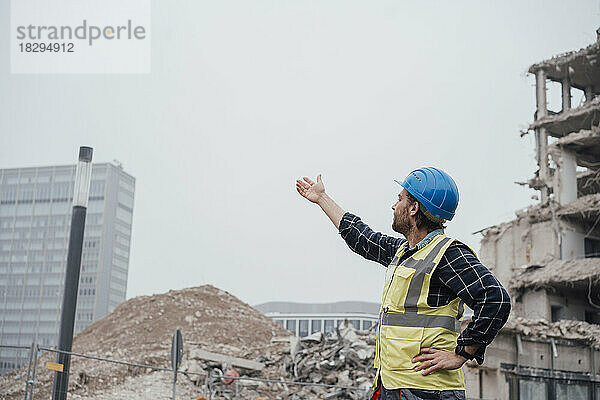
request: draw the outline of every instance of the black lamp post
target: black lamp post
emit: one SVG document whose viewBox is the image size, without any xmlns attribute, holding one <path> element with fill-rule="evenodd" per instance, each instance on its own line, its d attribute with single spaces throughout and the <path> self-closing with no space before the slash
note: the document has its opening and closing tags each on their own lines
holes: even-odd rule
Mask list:
<svg viewBox="0 0 600 400">
<path fill-rule="evenodd" d="M 78 289 L 85 223 L 91 178 L 93 149 L 89 147 L 80 147 L 73 198 L 73 208 L 68 249 L 67 266 L 65 275 L 63 299 L 61 314 L 61 322 L 59 334 L 58 350 L 70 352 L 72 347 Z M 53 400 L 66 400 L 67 395 L 70 360 L 70 354 L 57 353 L 57 363 L 62 365 L 62 372 L 55 372 L 53 390 Z"/>
</svg>

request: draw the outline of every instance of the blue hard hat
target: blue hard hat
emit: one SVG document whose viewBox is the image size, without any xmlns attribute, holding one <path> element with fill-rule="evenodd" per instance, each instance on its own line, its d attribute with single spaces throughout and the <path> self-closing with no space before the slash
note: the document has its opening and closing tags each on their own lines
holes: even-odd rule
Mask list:
<svg viewBox="0 0 600 400">
<path fill-rule="evenodd" d="M 455 214 L 459 199 L 459 194 L 457 186 L 453 179 L 446 172 L 434 167 L 425 167 L 414 170 L 407 176 L 403 182 L 395 181 L 406 190 L 422 204 L 430 215 L 425 214 L 435 220 L 451 220 Z"/>
</svg>

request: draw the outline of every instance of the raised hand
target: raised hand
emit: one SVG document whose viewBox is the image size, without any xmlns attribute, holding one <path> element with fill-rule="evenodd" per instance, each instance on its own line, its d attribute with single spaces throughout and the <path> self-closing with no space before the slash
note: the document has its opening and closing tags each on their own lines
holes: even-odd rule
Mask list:
<svg viewBox="0 0 600 400">
<path fill-rule="evenodd" d="M 316 183 L 307 177 L 304 177 L 303 180 L 296 180 L 296 188 L 299 194 L 308 200 L 314 203 L 318 203 L 321 198 L 325 195 L 325 190 L 324 185 L 321 178 L 321 173 L 317 177 L 317 181 Z"/>
</svg>

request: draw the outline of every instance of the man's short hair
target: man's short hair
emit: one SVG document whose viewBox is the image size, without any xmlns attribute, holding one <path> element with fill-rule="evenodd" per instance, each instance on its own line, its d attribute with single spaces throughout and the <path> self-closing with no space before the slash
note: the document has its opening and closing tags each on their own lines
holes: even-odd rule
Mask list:
<svg viewBox="0 0 600 400">
<path fill-rule="evenodd" d="M 424 206 L 412 195 L 407 191 L 406 193 L 410 201 L 419 203 L 419 209 L 415 217 L 417 229 L 426 228 L 428 233 L 438 229 L 445 229 L 445 220 L 435 221 L 429 218 L 426 214 L 427 212 Z"/>
</svg>

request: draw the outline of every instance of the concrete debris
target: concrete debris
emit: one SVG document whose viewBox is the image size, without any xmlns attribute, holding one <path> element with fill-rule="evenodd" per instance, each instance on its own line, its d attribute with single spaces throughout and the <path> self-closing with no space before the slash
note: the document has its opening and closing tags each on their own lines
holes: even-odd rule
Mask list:
<svg viewBox="0 0 600 400">
<path fill-rule="evenodd" d="M 546 286 L 550 286 L 563 283 L 572 283 L 591 280 L 597 285 L 600 281 L 600 258 L 586 258 L 575 260 L 553 260 L 544 265 L 536 265 L 534 264 L 522 266 L 520 271 L 516 271 L 514 276 L 510 283 L 510 287 L 516 289 L 523 289 L 531 287 L 536 288 Z"/>
<path fill-rule="evenodd" d="M 576 51 L 565 52 L 550 59 L 534 64 L 529 68 L 528 72 L 533 74 L 540 69 L 555 69 L 559 66 L 572 64 L 579 59 L 589 59 L 590 56 L 596 57 L 600 49 L 600 42 L 595 42 L 595 43 Z M 568 72 L 568 70 L 563 72 L 564 73 Z M 559 67 L 558 71 L 560 71 Z"/>
<path fill-rule="evenodd" d="M 573 145 L 586 146 L 590 144 L 596 144 L 600 135 L 600 128 L 597 126 L 593 126 L 591 130 L 582 130 L 578 132 L 573 132 L 566 136 L 557 139 L 553 144 L 549 145 L 555 147 L 560 147 Z"/>
<path fill-rule="evenodd" d="M 321 332 L 315 332 L 313 334 L 300 339 L 302 342 L 306 342 L 319 343 L 323 340 L 323 333 Z"/>
<path fill-rule="evenodd" d="M 600 114 L 600 98 L 596 98 L 579 107 L 570 109 L 557 114 L 550 114 L 533 122 L 528 129 L 533 132 L 536 128 L 546 127 L 550 135 L 557 137 L 561 137 L 567 135 L 571 132 L 576 132 L 583 129 L 592 129 L 591 121 L 597 121 Z"/>
<path fill-rule="evenodd" d="M 595 348 L 600 349 L 600 325 L 587 323 L 582 321 L 567 320 L 563 320 L 556 322 L 549 322 L 546 320 L 532 320 L 520 317 L 512 317 L 502 329 L 508 331 L 519 333 L 525 336 L 536 337 L 544 339 L 562 339 L 580 341 Z"/>
<path fill-rule="evenodd" d="M 214 389 L 213 399 L 237 398 L 252 399 L 304 399 L 309 398 L 354 399 L 357 393 L 348 389 L 305 386 L 254 381 L 238 381 L 230 385 L 224 384 L 224 373 L 234 367 L 242 377 L 263 378 L 279 381 L 295 381 L 344 386 L 357 386 L 368 390 L 374 377 L 373 365 L 375 338 L 375 331 L 357 331 L 348 323 L 328 335 L 316 334 L 301 339 L 292 336 L 278 324 L 228 293 L 208 285 L 151 296 L 136 297 L 122 304 L 109 315 L 98 321 L 75 337 L 73 352 L 118 360 L 170 368 L 171 339 L 175 329 L 181 329 L 184 340 L 184 355 L 180 369 L 183 373 L 177 381 L 177 395 L 182 399 L 208 398 L 206 391 L 207 375 L 199 376 L 192 373 L 211 374 Z M 74 399 L 153 398 L 170 398 L 172 387 L 172 372 L 152 371 L 138 368 L 73 357 L 69 385 L 69 397 Z M 3 399 L 14 400 L 23 398 L 27 366 L 11 373 L 0 376 L 0 393 L 5 393 Z M 52 387 L 53 372 L 42 368 L 47 361 L 54 361 L 54 354 L 47 353 L 39 356 L 34 398 L 49 398 Z"/>
<path fill-rule="evenodd" d="M 514 226 L 519 224 L 523 221 L 529 224 L 551 220 L 553 214 L 559 206 L 556 202 L 551 201 L 547 201 L 542 203 L 538 203 L 515 211 L 516 219 L 484 228 L 474 233 L 480 233 L 483 235 L 482 244 L 482 248 L 485 247 L 484 243 L 492 242 L 495 241 Z"/>
<path fill-rule="evenodd" d="M 577 154 L 577 161 L 578 165 L 592 169 L 597 168 L 600 163 L 600 128 L 593 125 L 591 130 L 586 129 L 571 133 L 565 136 L 560 138 L 548 146 L 548 150 L 554 160 L 559 160 L 563 151 L 567 150 Z"/>
<path fill-rule="evenodd" d="M 255 361 L 211 352 L 201 349 L 196 348 L 192 348 L 188 354 L 190 359 L 198 360 L 213 361 L 221 363 L 227 365 L 255 371 L 260 371 L 264 368 L 264 364 Z"/>
<path fill-rule="evenodd" d="M 594 193 L 577 198 L 573 203 L 561 206 L 556 202 L 551 200 L 526 207 L 515 212 L 517 218 L 511 221 L 485 228 L 478 232 L 482 233 L 484 240 L 495 240 L 495 236 L 500 236 L 507 230 L 521 221 L 524 220 L 530 224 L 551 220 L 555 217 L 572 218 L 588 218 L 600 215 L 600 193 Z"/>
<path fill-rule="evenodd" d="M 273 377 L 278 376 L 288 381 L 298 381 L 343 386 L 354 386 L 363 389 L 362 396 L 371 386 L 375 372 L 373 365 L 375 350 L 375 330 L 361 331 L 355 330 L 351 324 L 346 322 L 341 325 L 337 330 L 327 335 L 319 333 L 300 339 L 293 337 L 288 338 L 289 350 L 284 353 L 275 353 L 265 354 L 261 359 L 266 367 L 262 374 L 263 377 Z M 287 388 L 282 387 L 281 395 L 285 398 L 294 399 L 302 399 L 314 397 L 327 398 L 352 399 L 356 393 L 350 390 L 329 389 L 321 387 L 311 387 L 287 385 Z M 274 342 L 280 342 L 281 338 L 274 338 Z"/>
<path fill-rule="evenodd" d="M 525 218 L 530 224 L 546 221 L 552 219 L 552 215 L 556 210 L 558 204 L 552 201 L 547 201 L 547 202 L 535 204 L 526 208 L 515 212 L 517 219 Z"/>
<path fill-rule="evenodd" d="M 301 348 L 300 342 L 300 338 L 294 336 L 290 336 L 289 339 L 290 349 L 290 353 L 293 359 L 295 357 L 297 353 Z"/>
<path fill-rule="evenodd" d="M 591 194 L 600 193 L 600 170 L 587 169 L 589 170 L 578 172 L 577 175 L 577 183 L 578 197 L 587 195 Z M 595 157 L 600 157 L 600 147 L 597 152 L 597 156 Z M 598 163 L 600 164 L 600 159 Z M 600 139 L 600 132 L 599 137 Z"/>
<path fill-rule="evenodd" d="M 583 196 L 578 198 L 573 202 L 560 208 L 556 212 L 557 216 L 570 217 L 574 217 L 578 216 L 582 218 L 590 218 L 597 215 L 600 215 L 600 193 Z"/>
</svg>

